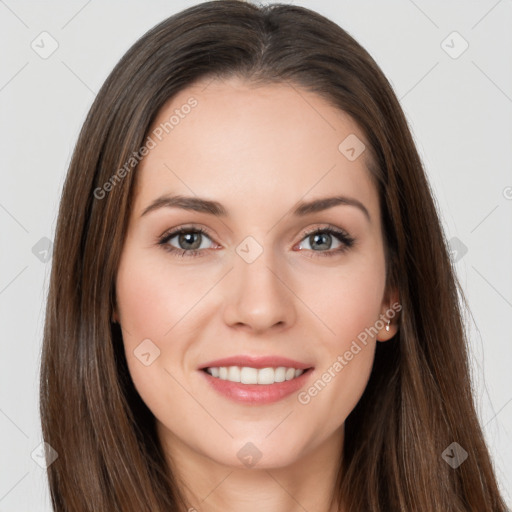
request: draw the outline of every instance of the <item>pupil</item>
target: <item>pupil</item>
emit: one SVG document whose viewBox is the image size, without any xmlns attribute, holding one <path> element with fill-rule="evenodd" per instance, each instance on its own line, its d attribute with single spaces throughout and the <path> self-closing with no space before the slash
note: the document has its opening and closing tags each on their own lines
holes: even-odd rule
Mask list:
<svg viewBox="0 0 512 512">
<path fill-rule="evenodd" d="M 326 236 L 327 237 L 330 237 L 330 235 L 326 233 L 322 233 L 324 234 L 317 234 L 313 235 L 313 240 L 316 242 L 323 238 L 324 240 Z M 319 244 L 325 246 L 320 248 L 330 249 L 330 243 L 324 242 Z M 314 244 L 310 244 L 312 245 L 313 248 L 314 246 Z"/>
<path fill-rule="evenodd" d="M 181 234 L 179 238 L 179 242 L 181 247 L 182 243 L 187 244 L 191 244 L 195 246 L 191 247 L 186 247 L 184 248 L 190 249 L 194 249 L 192 250 L 199 248 L 200 244 L 201 243 L 197 243 L 197 242 L 199 238 L 199 233 L 188 233 L 184 234 Z M 195 242 L 189 238 L 194 238 L 194 237 L 198 237 Z"/>
</svg>

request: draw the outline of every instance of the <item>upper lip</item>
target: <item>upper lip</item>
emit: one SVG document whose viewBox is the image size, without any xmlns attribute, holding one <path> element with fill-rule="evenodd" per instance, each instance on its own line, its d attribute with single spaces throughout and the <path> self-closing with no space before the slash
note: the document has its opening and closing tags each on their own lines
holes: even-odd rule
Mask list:
<svg viewBox="0 0 512 512">
<path fill-rule="evenodd" d="M 259 369 L 269 367 L 282 367 L 300 369 L 307 369 L 312 367 L 312 365 L 307 363 L 303 363 L 292 359 L 275 355 L 263 356 L 236 355 L 234 356 L 228 357 L 211 361 L 200 366 L 200 370 L 213 367 L 227 367 L 231 366 L 250 367 Z"/>
</svg>

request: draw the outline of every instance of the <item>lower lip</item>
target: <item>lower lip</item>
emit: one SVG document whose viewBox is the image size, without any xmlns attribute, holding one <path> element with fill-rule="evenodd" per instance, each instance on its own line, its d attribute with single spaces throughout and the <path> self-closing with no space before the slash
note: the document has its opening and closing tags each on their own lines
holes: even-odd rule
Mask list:
<svg viewBox="0 0 512 512">
<path fill-rule="evenodd" d="M 313 368 L 309 368 L 298 377 L 278 383 L 264 385 L 260 384 L 244 384 L 221 379 L 212 376 L 204 370 L 200 370 L 207 380 L 208 383 L 219 393 L 237 402 L 255 404 L 266 404 L 273 403 L 285 398 L 303 387 L 312 372 Z"/>
</svg>

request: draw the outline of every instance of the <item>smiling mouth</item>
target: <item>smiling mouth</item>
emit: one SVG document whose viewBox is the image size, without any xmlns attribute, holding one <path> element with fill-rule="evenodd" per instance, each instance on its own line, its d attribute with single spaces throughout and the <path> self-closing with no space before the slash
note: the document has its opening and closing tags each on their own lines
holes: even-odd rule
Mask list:
<svg viewBox="0 0 512 512">
<path fill-rule="evenodd" d="M 313 368 L 301 369 L 281 366 L 279 367 L 272 367 L 260 368 L 233 366 L 226 366 L 222 367 L 209 367 L 202 369 L 207 373 L 213 377 L 222 380 L 244 384 L 254 384 L 269 385 L 292 380 L 311 370 Z"/>
</svg>

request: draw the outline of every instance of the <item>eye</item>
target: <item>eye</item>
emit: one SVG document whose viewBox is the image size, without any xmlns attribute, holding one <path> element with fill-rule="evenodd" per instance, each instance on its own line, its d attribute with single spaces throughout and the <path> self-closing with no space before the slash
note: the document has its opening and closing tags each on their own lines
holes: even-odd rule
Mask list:
<svg viewBox="0 0 512 512">
<path fill-rule="evenodd" d="M 167 251 L 181 257 L 187 257 L 201 255 L 203 249 L 209 248 L 204 246 L 203 242 L 205 237 L 209 239 L 206 231 L 199 227 L 183 227 L 165 234 L 158 240 L 158 244 L 162 246 Z M 173 240 L 173 239 L 176 239 L 177 248 L 169 243 Z"/>
<path fill-rule="evenodd" d="M 302 239 L 308 243 L 311 248 L 312 253 L 312 257 L 336 256 L 350 249 L 355 244 L 355 239 L 346 232 L 333 226 L 331 226 L 324 228 L 317 228 L 307 232 Z M 340 244 L 332 250 L 333 238 Z M 299 245 L 299 251 L 305 249 Z"/>
<path fill-rule="evenodd" d="M 316 228 L 305 233 L 298 248 L 301 251 L 307 250 L 312 253 L 310 257 L 336 256 L 346 251 L 353 246 L 356 240 L 343 230 L 329 225 L 328 227 Z M 166 233 L 159 238 L 157 242 L 164 250 L 180 257 L 189 257 L 202 256 L 206 254 L 205 249 L 212 248 L 204 245 L 205 239 L 212 240 L 203 228 L 186 226 Z M 310 245 L 311 249 L 301 247 L 303 239 Z M 333 239 L 338 246 L 332 249 Z M 174 239 L 176 240 L 171 244 Z"/>
</svg>

